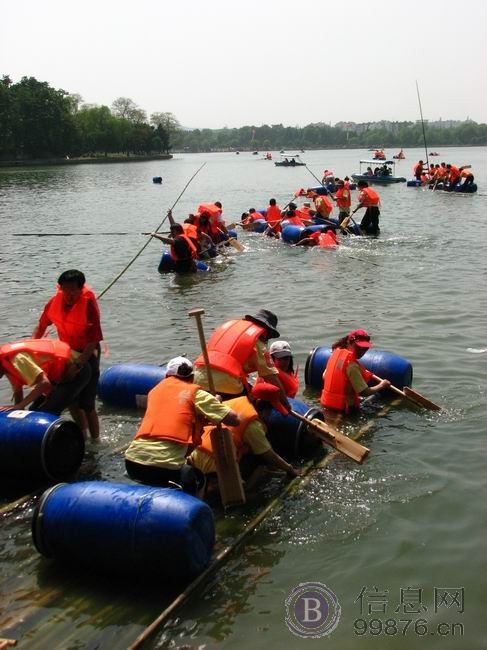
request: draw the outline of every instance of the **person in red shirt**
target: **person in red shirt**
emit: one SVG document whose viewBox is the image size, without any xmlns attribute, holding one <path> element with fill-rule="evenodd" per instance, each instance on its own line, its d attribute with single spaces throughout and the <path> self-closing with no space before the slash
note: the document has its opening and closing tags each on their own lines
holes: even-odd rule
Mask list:
<svg viewBox="0 0 487 650">
<path fill-rule="evenodd" d="M 89 364 L 91 371 L 91 379 L 79 394 L 76 403 L 70 407 L 71 414 L 86 436 L 89 432 L 93 441 L 99 440 L 99 423 L 95 405 L 95 401 L 99 376 L 100 358 L 100 343 L 103 339 L 100 321 L 100 312 L 94 292 L 86 285 L 85 275 L 79 270 L 74 269 L 63 272 L 58 279 L 58 288 L 56 294 L 47 302 L 31 337 L 35 339 L 42 337 L 49 325 L 54 324 L 60 340 L 66 343 L 75 351 L 79 353 L 74 363 L 70 365 L 66 372 L 66 381 L 72 380 L 74 376 L 85 364 Z"/>
</svg>

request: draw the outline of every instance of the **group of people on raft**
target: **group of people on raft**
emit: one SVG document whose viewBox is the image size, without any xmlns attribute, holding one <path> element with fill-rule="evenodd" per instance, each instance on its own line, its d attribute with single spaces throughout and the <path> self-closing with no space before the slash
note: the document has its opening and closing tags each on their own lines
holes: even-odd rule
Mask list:
<svg viewBox="0 0 487 650">
<path fill-rule="evenodd" d="M 299 388 L 299 381 L 294 367 L 291 347 L 287 341 L 277 340 L 267 349 L 268 340 L 279 337 L 277 316 L 269 310 L 261 309 L 255 314 L 225 322 L 215 330 L 209 339 L 207 349 L 210 368 L 217 396 L 209 394 L 208 370 L 202 354 L 193 362 L 184 357 L 171 358 L 166 368 L 166 377 L 149 392 L 146 413 L 134 438 L 125 453 L 125 463 L 128 475 L 135 480 L 152 485 L 178 485 L 191 494 L 201 496 L 208 477 L 215 473 L 216 469 L 211 442 L 211 432 L 216 424 L 225 425 L 231 432 L 244 478 L 248 478 L 259 465 L 269 465 L 281 470 L 291 478 L 302 472 L 275 452 L 267 438 L 265 420 L 272 407 L 286 417 L 292 409 L 288 399 L 295 396 Z M 360 405 L 360 397 L 376 393 L 390 385 L 387 379 L 369 387 L 372 376 L 358 361 L 372 344 L 366 330 L 355 330 L 335 343 L 325 373 L 320 401 L 325 410 L 335 413 L 346 413 Z M 257 380 L 252 386 L 248 376 L 257 372 Z"/>
<path fill-rule="evenodd" d="M 305 202 L 299 207 L 295 202 L 291 202 L 283 209 L 277 204 L 276 199 L 271 198 L 264 213 L 252 208 L 242 214 L 240 225 L 247 230 L 253 230 L 256 220 L 260 223 L 264 219 L 267 223 L 267 227 L 262 234 L 273 237 L 280 238 L 282 230 L 286 225 L 293 225 L 301 227 L 323 225 L 323 233 L 329 237 L 319 239 L 319 234 L 315 237 L 311 237 L 310 245 L 335 246 L 339 243 L 336 237 L 337 226 L 342 233 L 347 233 L 347 227 L 353 214 L 362 208 L 367 208 L 360 224 L 360 231 L 375 235 L 379 234 L 380 196 L 366 181 L 362 180 L 356 184 L 359 191 L 357 204 L 352 213 L 351 208 L 352 200 L 349 180 L 334 178 L 336 189 L 334 193 L 328 192 L 325 188 L 319 193 L 312 189 L 300 189 L 294 195 L 312 199 L 313 203 Z M 334 207 L 334 201 L 338 209 L 337 223 L 331 220 Z M 310 240 L 310 235 L 309 231 L 303 230 L 300 239 Z"/>
<path fill-rule="evenodd" d="M 428 185 L 436 187 L 437 184 L 442 183 L 444 188 L 451 191 L 457 186 L 466 187 L 474 183 L 474 176 L 469 165 L 459 167 L 448 163 L 442 162 L 439 164 L 430 163 L 429 167 L 420 159 L 413 167 L 413 173 L 416 180 L 421 182 L 422 185 Z"/>
<path fill-rule="evenodd" d="M 207 350 L 216 396 L 209 393 L 208 369 L 202 354 L 193 362 L 184 357 L 175 357 L 168 362 L 164 379 L 149 392 L 146 412 L 135 436 L 125 452 L 125 464 L 129 478 L 153 486 L 179 486 L 188 493 L 201 495 L 206 476 L 215 473 L 210 434 L 212 427 L 221 423 L 230 429 L 239 460 L 247 462 L 247 476 L 261 463 L 278 468 L 290 477 L 299 476 L 302 472 L 275 452 L 266 436 L 265 418 L 273 408 L 285 416 L 291 412 L 290 400 L 299 391 L 299 381 L 288 341 L 278 340 L 267 348 L 268 340 L 279 337 L 277 315 L 266 309 L 260 309 L 257 313 L 225 322 L 213 332 L 208 341 Z M 94 406 L 99 370 L 101 332 L 98 307 L 93 292 L 86 286 L 83 274 L 75 269 L 60 275 L 57 293 L 49 300 L 30 339 L 0 345 L 0 376 L 6 375 L 13 389 L 13 404 L 1 406 L 1 410 L 27 408 L 59 414 L 67 407 L 81 428 L 96 441 L 99 437 L 98 419 Z M 325 373 L 320 401 L 324 409 L 337 413 L 346 413 L 359 406 L 360 397 L 375 393 L 390 385 L 386 379 L 369 388 L 371 374 L 360 365 L 359 359 L 372 344 L 366 330 L 355 330 L 335 343 Z M 60 339 L 39 338 L 50 323 L 55 325 Z M 257 380 L 252 386 L 248 376 L 257 372 Z M 31 389 L 24 397 L 24 387 Z"/>
</svg>

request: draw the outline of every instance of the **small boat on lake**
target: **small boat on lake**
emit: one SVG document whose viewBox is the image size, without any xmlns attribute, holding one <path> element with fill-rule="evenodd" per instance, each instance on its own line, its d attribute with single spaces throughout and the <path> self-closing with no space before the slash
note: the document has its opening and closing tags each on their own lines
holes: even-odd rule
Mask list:
<svg viewBox="0 0 487 650">
<path fill-rule="evenodd" d="M 275 161 L 275 166 L 285 167 L 289 167 L 304 166 L 307 164 L 300 160 L 300 154 L 289 154 L 287 155 L 281 154 L 281 161 Z"/>
<path fill-rule="evenodd" d="M 376 166 L 372 171 L 372 166 L 376 164 L 376 160 L 360 160 L 360 170 L 358 174 L 353 174 L 351 175 L 354 181 L 366 181 L 371 184 L 386 185 L 402 182 L 406 182 L 406 177 L 399 177 L 395 176 L 395 162 L 392 160 L 384 161 L 380 167 Z M 365 172 L 363 170 L 363 165 L 367 168 Z"/>
</svg>

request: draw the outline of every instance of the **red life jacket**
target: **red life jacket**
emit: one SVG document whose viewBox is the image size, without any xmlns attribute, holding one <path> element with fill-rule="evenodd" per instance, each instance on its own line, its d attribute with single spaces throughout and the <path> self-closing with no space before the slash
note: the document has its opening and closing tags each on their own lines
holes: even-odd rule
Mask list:
<svg viewBox="0 0 487 650">
<path fill-rule="evenodd" d="M 370 381 L 373 373 L 367 370 L 360 365 L 352 352 L 347 349 L 337 348 L 332 353 L 326 365 L 326 371 L 324 375 L 324 384 L 320 399 L 320 403 L 325 407 L 344 411 L 348 410 L 346 387 L 350 384 L 346 371 L 347 367 L 351 362 L 355 362 L 359 366 L 362 376 L 366 382 Z M 360 403 L 359 395 L 353 394 L 354 406 L 358 407 Z"/>
<path fill-rule="evenodd" d="M 205 212 L 210 215 L 209 221 L 210 227 L 210 236 L 215 236 L 220 234 L 220 225 L 219 218 L 222 214 L 222 210 L 217 206 L 213 203 L 203 203 L 198 206 L 197 213 L 200 215 Z"/>
<path fill-rule="evenodd" d="M 290 372 L 286 372 L 276 366 L 278 371 L 278 375 L 287 397 L 294 398 L 298 391 L 299 387 L 299 380 L 295 373 Z M 266 382 L 265 378 L 257 377 L 255 384 L 262 383 Z"/>
<path fill-rule="evenodd" d="M 175 249 L 174 242 L 170 247 L 170 256 L 174 262 L 190 259 L 196 259 L 197 255 L 197 249 L 193 241 L 185 234 L 177 235 L 174 239 L 184 240 L 187 243 L 188 247 L 189 258 L 177 253 Z"/>
<path fill-rule="evenodd" d="M 344 187 L 340 187 L 335 194 L 335 198 L 338 208 L 346 208 L 351 206 L 351 194 L 349 189 Z"/>
<path fill-rule="evenodd" d="M 196 225 L 191 223 L 183 223 L 182 225 L 184 232 L 184 234 L 193 240 L 198 240 L 198 229 Z"/>
<path fill-rule="evenodd" d="M 73 350 L 82 351 L 88 343 L 87 333 L 88 329 L 87 306 L 90 300 L 99 314 L 99 309 L 94 292 L 86 285 L 83 286 L 80 297 L 70 309 L 66 310 L 63 294 L 61 288 L 59 287 L 48 308 L 47 313 L 48 318 L 56 327 L 58 335 L 60 340 L 68 344 Z"/>
<path fill-rule="evenodd" d="M 13 358 L 20 353 L 27 353 L 33 358 L 35 362 L 43 371 L 51 382 L 60 382 L 63 376 L 66 364 L 71 359 L 71 349 L 68 344 L 61 341 L 43 338 L 45 339 L 29 339 L 8 343 L 0 346 L 0 363 L 9 378 L 17 385 L 26 385 L 26 381 L 12 363 Z"/>
<path fill-rule="evenodd" d="M 371 187 L 367 187 L 362 189 L 360 193 L 358 198 L 361 205 L 365 207 L 376 206 L 380 205 L 380 197 Z"/>
<path fill-rule="evenodd" d="M 134 438 L 150 438 L 173 441 L 182 444 L 187 445 L 192 442 L 194 433 L 196 416 L 195 405 L 195 395 L 201 386 L 184 381 L 176 377 L 171 376 L 162 380 L 148 393 L 147 408 L 141 424 Z"/>
<path fill-rule="evenodd" d="M 279 206 L 275 205 L 276 206 L 269 205 L 266 212 L 266 216 L 265 217 L 267 222 L 276 222 L 280 220 L 281 218 L 281 210 Z"/>
<path fill-rule="evenodd" d="M 243 319 L 228 321 L 216 329 L 209 339 L 207 346 L 209 359 L 211 368 L 225 372 L 234 377 L 245 379 L 247 374 L 243 367 L 255 350 L 255 344 L 266 329 L 252 322 Z M 197 368 L 205 366 L 204 356 L 200 354 L 194 363 Z M 258 368 L 252 368 L 248 372 L 254 372 Z"/>
<path fill-rule="evenodd" d="M 314 200 L 316 210 L 321 216 L 326 217 L 331 214 L 333 209 L 333 205 L 328 196 L 317 196 Z"/>
<path fill-rule="evenodd" d="M 321 233 L 318 239 L 318 243 L 319 247 L 336 247 L 338 243 L 335 233 L 333 231 L 329 231 L 325 233 Z"/>
<path fill-rule="evenodd" d="M 244 442 L 243 437 L 245 430 L 251 422 L 259 419 L 258 413 L 250 401 L 246 396 L 242 396 L 226 401 L 225 405 L 232 409 L 238 414 L 240 421 L 239 426 L 230 426 L 226 427 L 231 431 L 233 441 L 234 441 L 238 462 L 244 454 L 248 452 L 248 449 Z M 212 455 L 213 452 L 210 435 L 215 426 L 206 426 L 203 430 L 203 434 L 198 449 L 208 454 Z"/>
</svg>

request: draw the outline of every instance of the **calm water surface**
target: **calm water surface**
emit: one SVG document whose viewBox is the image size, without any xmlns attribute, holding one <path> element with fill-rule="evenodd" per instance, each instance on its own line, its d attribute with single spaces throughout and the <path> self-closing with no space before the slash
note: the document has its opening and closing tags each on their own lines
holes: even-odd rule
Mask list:
<svg viewBox="0 0 487 650">
<path fill-rule="evenodd" d="M 343 458 L 318 471 L 271 516 L 208 585 L 148 647 L 227 646 L 261 648 L 279 644 L 290 648 L 317 647 L 331 638 L 335 648 L 411 648 L 418 642 L 414 629 L 355 635 L 354 620 L 426 618 L 428 648 L 485 648 L 485 522 L 487 495 L 485 476 L 486 367 L 487 149 L 446 149 L 440 160 L 472 165 L 480 190 L 476 196 L 451 195 L 398 185 L 379 189 L 382 198 L 381 235 L 378 239 L 347 238 L 337 251 L 298 249 L 243 232 L 244 254 L 233 251 L 214 262 L 210 273 L 188 278 L 157 274 L 161 245 L 153 241 L 101 301 L 103 328 L 109 352 L 102 365 L 124 362 L 161 363 L 177 353 L 198 354 L 198 337 L 188 309 L 204 307 L 206 334 L 221 321 L 266 307 L 278 314 L 280 335 L 291 342 L 302 370 L 311 347 L 330 343 L 357 326 L 369 330 L 377 347 L 407 357 L 414 366 L 414 388 L 446 407 L 439 413 L 413 410 L 402 404 L 375 419 L 364 440 L 372 452 L 361 468 Z M 99 294 L 145 244 L 143 232 L 155 229 L 192 174 L 206 162 L 175 208 L 175 217 L 183 217 L 203 201 L 221 200 L 227 221 L 236 221 L 248 207 L 264 207 L 273 195 L 283 206 L 298 188 L 316 185 L 309 169 L 319 177 L 326 166 L 340 176 L 355 172 L 366 151 L 314 151 L 301 155 L 310 168 L 279 168 L 250 154 L 177 155 L 173 161 L 0 171 L 0 189 L 2 313 L 0 317 L 0 342 L 29 335 L 62 270 L 79 267 Z M 124 648 L 164 607 L 167 584 L 150 593 L 132 584 L 73 575 L 42 560 L 33 549 L 29 532 L 34 499 L 2 519 L 0 535 L 0 635 L 21 639 L 20 648 Z M 330 638 L 305 640 L 292 635 L 284 623 L 286 597 L 296 585 L 319 580 L 335 592 L 341 605 L 341 621 Z M 100 406 L 103 444 L 88 449 L 80 476 L 125 481 L 120 447 L 132 438 L 141 415 Z M 435 590 L 464 591 L 464 613 L 451 599 L 434 611 Z M 410 178 L 413 163 L 423 155 L 422 150 L 408 150 L 396 173 Z M 464 635 L 438 635 L 437 624 L 464 623 Z M 297 397 L 316 404 L 317 393 L 307 390 Z M 11 490 L 0 496 L 2 505 L 21 494 Z M 2 404 L 10 398 L 5 379 L 0 385 Z M 375 418 L 381 405 L 370 404 L 366 418 Z M 151 183 L 156 174 L 165 178 L 162 187 Z"/>
</svg>

